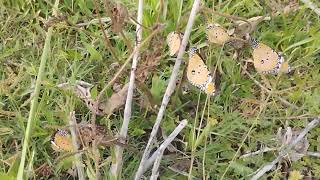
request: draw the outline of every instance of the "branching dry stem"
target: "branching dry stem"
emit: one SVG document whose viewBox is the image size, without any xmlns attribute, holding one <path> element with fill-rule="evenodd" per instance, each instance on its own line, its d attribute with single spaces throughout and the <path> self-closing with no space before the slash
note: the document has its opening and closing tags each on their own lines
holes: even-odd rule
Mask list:
<svg viewBox="0 0 320 180">
<path fill-rule="evenodd" d="M 295 146 L 306 136 L 308 132 L 317 126 L 320 122 L 320 117 L 314 119 L 314 120 L 307 124 L 307 125 L 301 132 L 298 137 L 294 140 L 287 146 L 286 146 L 280 151 L 278 157 L 277 155 L 276 159 L 259 169 L 251 179 L 252 180 L 256 180 L 263 176 L 266 173 L 272 169 L 283 157 L 287 155 L 290 150 Z"/>
<path fill-rule="evenodd" d="M 178 54 L 172 73 L 170 77 L 169 83 L 163 98 L 161 106 L 157 115 L 157 117 L 145 149 L 138 169 L 135 176 L 135 180 L 140 180 L 141 176 L 142 176 L 144 167 L 146 166 L 145 164 L 148 156 L 149 156 L 154 139 L 157 132 L 159 128 L 162 118 L 163 118 L 166 107 L 169 102 L 171 96 L 176 86 L 176 81 L 181 63 L 183 55 L 185 52 L 186 47 L 192 28 L 198 9 L 199 8 L 200 0 L 195 0 L 191 11 L 187 25 Z"/>
<path fill-rule="evenodd" d="M 139 52 L 138 48 L 140 43 L 142 39 L 142 27 L 139 25 L 142 24 L 143 8 L 143 0 L 139 0 L 138 9 L 138 17 L 137 17 L 139 24 L 137 24 L 136 29 L 136 37 L 135 48 L 135 52 L 133 56 L 131 72 L 129 83 L 128 94 L 127 92 L 126 102 L 125 106 L 123 123 L 120 132 L 120 137 L 125 139 L 127 135 L 128 127 L 131 116 L 133 94 L 135 77 L 135 73 L 137 66 L 139 58 Z M 123 153 L 123 147 L 116 145 L 115 150 L 115 158 L 110 169 L 110 175 L 115 178 L 119 176 L 123 161 L 122 159 Z"/>
</svg>

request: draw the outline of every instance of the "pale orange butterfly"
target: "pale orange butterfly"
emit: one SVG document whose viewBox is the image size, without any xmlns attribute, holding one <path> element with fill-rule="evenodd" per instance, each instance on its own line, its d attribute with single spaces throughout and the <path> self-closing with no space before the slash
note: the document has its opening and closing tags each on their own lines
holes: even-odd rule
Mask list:
<svg viewBox="0 0 320 180">
<path fill-rule="evenodd" d="M 197 53 L 197 49 L 193 47 L 193 48 L 190 49 L 189 54 L 189 60 L 187 70 L 187 78 L 190 83 L 204 91 L 206 94 L 210 95 L 214 95 L 216 90 L 214 82 L 211 74 L 207 66 L 204 62 L 200 55 Z"/>
<path fill-rule="evenodd" d="M 222 45 L 228 42 L 231 38 L 227 32 L 221 25 L 217 24 L 208 24 L 206 29 L 207 37 L 207 38 L 210 43 L 214 43 L 217 44 Z"/>
<path fill-rule="evenodd" d="M 169 33 L 167 37 L 166 41 L 169 47 L 169 55 L 172 56 L 176 56 L 178 52 L 182 42 L 183 34 L 179 32 L 174 31 L 170 33 Z"/>
<path fill-rule="evenodd" d="M 256 40 L 255 39 L 251 39 L 251 45 L 253 49 L 252 55 L 253 57 L 253 61 L 255 69 L 260 73 L 269 74 L 278 74 L 279 72 L 284 73 L 288 73 L 292 70 L 291 69 L 287 61 L 284 61 L 284 60 L 283 56 L 268 46 L 262 43 L 260 43 Z"/>
</svg>

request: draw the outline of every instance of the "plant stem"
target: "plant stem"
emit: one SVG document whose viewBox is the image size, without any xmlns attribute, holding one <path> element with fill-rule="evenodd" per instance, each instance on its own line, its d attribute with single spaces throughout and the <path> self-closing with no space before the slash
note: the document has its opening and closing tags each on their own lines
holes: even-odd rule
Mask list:
<svg viewBox="0 0 320 180">
<path fill-rule="evenodd" d="M 131 72 L 128 91 L 126 101 L 124 113 L 124 117 L 122 125 L 120 132 L 120 137 L 125 139 L 127 135 L 128 127 L 131 116 L 132 102 L 134 86 L 135 77 L 135 73 L 137 66 L 137 65 L 139 58 L 139 52 L 138 47 L 141 41 L 142 37 L 142 29 L 140 25 L 141 23 L 142 25 L 143 7 L 143 0 L 139 0 L 138 9 L 138 15 L 137 19 L 139 23 L 137 24 L 136 29 L 136 37 L 135 50 L 136 50 L 133 56 Z M 110 169 L 110 174 L 114 179 L 118 179 L 121 170 L 123 158 L 123 147 L 116 145 L 115 150 L 115 158 Z"/>
<path fill-rule="evenodd" d="M 192 28 L 198 9 L 199 8 L 200 0 L 195 0 L 191 11 L 187 25 L 183 38 L 178 54 L 172 73 L 170 77 L 169 83 L 163 98 L 161 106 L 157 115 L 156 121 L 154 125 L 148 141 L 147 145 L 145 149 L 138 169 L 135 176 L 135 180 L 139 180 L 143 173 L 143 169 L 151 150 L 151 145 L 152 145 L 157 132 L 164 114 L 166 107 L 169 102 L 171 96 L 176 86 L 176 81 L 181 63 L 183 55 L 185 52 L 186 47 Z"/>
</svg>

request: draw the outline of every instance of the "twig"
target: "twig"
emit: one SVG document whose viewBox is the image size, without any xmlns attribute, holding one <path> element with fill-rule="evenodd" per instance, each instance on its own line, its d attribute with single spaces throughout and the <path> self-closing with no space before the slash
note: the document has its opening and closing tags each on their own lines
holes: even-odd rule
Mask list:
<svg viewBox="0 0 320 180">
<path fill-rule="evenodd" d="M 251 75 L 241 64 L 240 65 L 244 72 L 248 75 L 250 79 L 262 89 L 266 91 L 267 93 L 272 94 L 272 90 L 269 90 L 269 89 L 265 87 L 260 83 L 253 77 Z M 275 97 L 284 104 L 291 107 L 291 108 L 295 109 L 299 109 L 299 107 L 295 105 L 292 104 L 286 100 L 276 95 L 273 97 Z"/>
<path fill-rule="evenodd" d="M 320 152 L 314 152 L 308 151 L 306 154 L 306 155 L 316 157 L 320 157 Z"/>
<path fill-rule="evenodd" d="M 153 163 L 159 155 L 161 152 L 159 151 L 164 151 L 171 143 L 180 132 L 187 124 L 187 120 L 182 120 L 178 126 L 175 129 L 168 137 L 168 138 L 164 140 L 164 141 L 160 146 L 145 163 L 143 167 L 142 168 L 140 178 L 144 172 L 147 171 L 148 167 L 149 169 Z"/>
<path fill-rule="evenodd" d="M 31 135 L 31 127 L 36 117 L 35 118 L 38 108 L 38 102 L 41 86 L 41 82 L 44 75 L 44 72 L 50 49 L 50 43 L 53 31 L 53 27 L 49 27 L 47 32 L 44 46 L 43 51 L 41 56 L 40 65 L 38 72 L 37 78 L 34 91 L 32 96 L 31 105 L 28 118 L 27 125 L 25 132 L 22 150 L 20 163 L 17 175 L 17 180 L 21 180 L 23 179 L 24 169 L 25 162 L 27 154 L 27 149 L 29 144 L 29 140 Z M 54 6 L 53 11 L 54 13 L 57 8 L 60 0 L 56 0 Z"/>
<path fill-rule="evenodd" d="M 249 31 L 253 30 L 252 29 L 252 24 L 246 19 L 242 17 L 235 16 L 223 13 L 213 10 L 215 9 L 208 8 L 204 6 L 200 7 L 209 13 L 215 14 L 221 16 L 225 17 L 232 20 L 239 20 L 244 22 L 248 24 L 249 26 Z"/>
<path fill-rule="evenodd" d="M 128 94 L 127 92 L 126 102 L 125 106 L 123 123 L 120 132 L 120 137 L 125 139 L 127 135 L 128 127 L 131 116 L 132 102 L 134 85 L 135 77 L 135 73 L 137 65 L 139 58 L 139 50 L 137 50 L 138 47 L 142 39 L 142 29 L 140 25 L 141 23 L 142 25 L 143 7 L 143 0 L 139 0 L 138 9 L 138 17 L 137 17 L 139 24 L 137 24 L 136 29 L 136 36 L 135 48 L 136 50 L 133 56 L 131 72 L 129 83 Z M 120 145 L 116 145 L 115 150 L 115 159 L 112 164 L 110 171 L 111 176 L 117 178 L 121 169 L 122 163 L 123 149 Z"/>
<path fill-rule="evenodd" d="M 99 23 L 99 18 L 97 19 L 92 19 L 91 21 L 83 23 L 79 23 L 75 25 L 78 27 L 80 27 L 87 26 L 93 24 Z M 106 22 L 110 22 L 111 20 L 111 18 L 109 17 L 102 17 L 104 18 L 100 18 L 101 22 L 105 23 Z"/>
<path fill-rule="evenodd" d="M 266 152 L 273 151 L 277 151 L 277 148 L 273 148 L 265 147 L 264 149 L 252 152 L 245 154 L 244 154 L 238 158 L 242 159 L 240 158 L 245 158 L 253 156 Z M 308 151 L 303 155 L 307 156 L 320 157 L 320 152 L 314 152 Z"/>
<path fill-rule="evenodd" d="M 120 61 L 117 55 L 116 54 L 115 50 L 114 50 L 113 46 L 112 46 L 110 41 L 106 34 L 102 23 L 101 16 L 100 17 L 98 6 L 96 0 L 93 0 L 93 3 L 97 12 L 99 22 L 100 26 L 101 29 L 104 37 L 104 41 L 106 48 L 108 48 L 110 51 L 112 55 L 118 63 L 119 61 L 120 63 Z"/>
<path fill-rule="evenodd" d="M 301 0 L 306 6 L 312 10 L 318 15 L 320 16 L 320 9 L 317 7 L 318 6 L 309 0 Z"/>
<path fill-rule="evenodd" d="M 160 125 L 162 118 L 163 118 L 166 107 L 174 90 L 176 86 L 176 81 L 181 63 L 183 55 L 185 52 L 186 47 L 192 28 L 193 24 L 200 2 L 200 0 L 195 0 L 193 4 L 193 6 L 191 12 L 183 38 L 174 67 L 165 93 L 162 102 L 161 106 L 157 115 L 157 117 L 149 138 L 147 145 L 145 149 L 138 169 L 135 176 L 135 180 L 139 180 L 141 176 L 143 173 L 143 168 L 145 165 L 148 156 L 149 156 L 151 149 L 150 147 L 153 143 L 153 141 Z"/>
<path fill-rule="evenodd" d="M 278 157 L 270 163 L 261 168 L 251 179 L 252 180 L 256 180 L 258 179 L 273 168 L 288 152 L 289 151 L 295 146 L 296 146 L 298 142 L 300 142 L 309 131 L 317 126 L 320 122 L 320 118 L 316 118 L 307 125 L 295 140 L 294 140 L 287 146 L 282 149 L 279 153 Z"/>
<path fill-rule="evenodd" d="M 161 149 L 161 147 L 160 147 L 158 152 L 157 153 L 157 157 L 154 163 L 152 170 L 152 174 L 150 178 L 150 180 L 157 180 L 159 175 L 159 168 L 161 160 L 163 156 L 164 150 L 166 149 Z"/>
<path fill-rule="evenodd" d="M 143 41 L 139 44 L 137 48 L 135 48 L 133 52 L 130 55 L 125 62 L 120 68 L 117 73 L 113 76 L 112 80 L 110 80 L 108 84 L 101 90 L 96 99 L 98 100 L 96 101 L 100 101 L 103 94 L 117 79 L 123 71 L 125 68 L 128 63 L 129 65 L 130 60 L 132 59 L 134 54 L 141 49 L 143 45 L 144 45 L 155 35 L 163 28 L 161 27 L 154 31 Z"/>
<path fill-rule="evenodd" d="M 18 113 L 9 111 L 1 110 L 0 108 L 0 117 L 3 116 L 4 116 L 11 117 L 9 116 L 13 117 L 17 116 Z"/>
<path fill-rule="evenodd" d="M 132 46 L 130 42 L 124 33 L 123 29 L 122 31 L 121 29 L 120 34 L 121 35 L 129 50 L 130 51 L 134 50 L 133 49 Z M 141 24 L 137 24 L 137 26 L 139 25 Z"/>
<path fill-rule="evenodd" d="M 79 147 L 77 134 L 76 127 L 76 122 L 75 111 L 71 112 L 70 111 L 69 119 L 69 123 L 70 127 L 69 127 L 71 134 L 73 146 L 75 151 L 77 152 Z M 77 171 L 79 180 L 83 180 L 84 178 L 84 172 L 82 164 L 82 158 L 80 153 L 76 153 L 75 156 L 76 159 L 75 164 Z"/>
<path fill-rule="evenodd" d="M 266 152 L 278 150 L 275 148 L 264 147 L 266 148 L 257 151 L 244 154 L 238 158 L 246 158 L 252 156 L 253 156 Z"/>
</svg>

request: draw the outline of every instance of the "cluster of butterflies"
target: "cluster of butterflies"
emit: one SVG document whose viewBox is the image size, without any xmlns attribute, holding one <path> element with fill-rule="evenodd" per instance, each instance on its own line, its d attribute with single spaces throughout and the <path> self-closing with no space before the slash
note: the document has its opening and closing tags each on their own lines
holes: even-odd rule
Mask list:
<svg viewBox="0 0 320 180">
<path fill-rule="evenodd" d="M 285 61 L 282 55 L 263 43 L 261 43 L 254 39 L 250 38 L 249 43 L 252 49 L 253 62 L 255 69 L 260 73 L 267 74 L 290 73 L 290 67 L 287 61 Z M 187 78 L 189 82 L 203 91 L 209 95 L 214 95 L 216 90 L 213 78 L 207 66 L 204 62 L 203 58 L 198 53 L 196 48 L 192 47 L 189 51 L 189 57 L 187 71 Z M 207 38 L 210 43 L 221 45 L 234 42 L 237 39 L 231 36 L 230 36 L 224 28 L 218 24 L 208 24 L 207 29 L 206 27 Z M 180 47 L 182 42 L 183 34 L 175 31 L 168 34 L 167 39 L 167 43 L 169 47 L 169 56 L 177 56 Z"/>
</svg>

